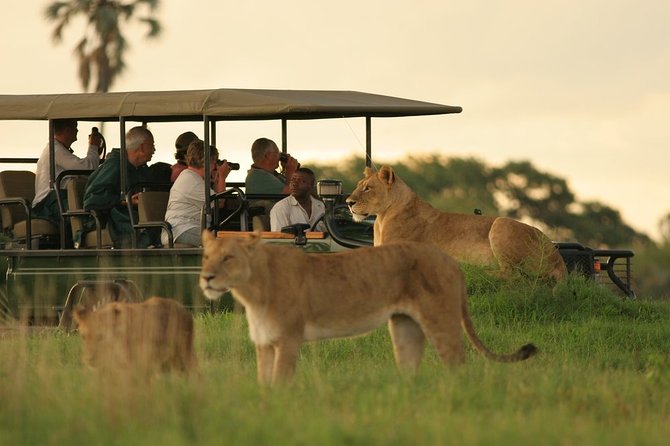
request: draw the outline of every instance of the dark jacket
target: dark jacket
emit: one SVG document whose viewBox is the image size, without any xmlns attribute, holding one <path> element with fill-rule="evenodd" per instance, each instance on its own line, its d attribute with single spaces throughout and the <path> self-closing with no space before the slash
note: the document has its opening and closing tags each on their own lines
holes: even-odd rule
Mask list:
<svg viewBox="0 0 670 446">
<path fill-rule="evenodd" d="M 129 247 L 133 229 L 127 206 L 121 204 L 121 200 L 126 198 L 121 192 L 120 177 L 120 149 L 113 149 L 106 158 L 105 162 L 98 167 L 90 176 L 86 185 L 84 197 L 84 210 L 96 210 L 101 217 L 103 225 L 109 226 L 109 232 L 115 247 Z M 126 162 L 127 174 L 127 185 L 128 190 L 138 183 L 151 180 L 150 171 L 146 165 L 138 167 L 133 166 L 130 162 Z M 137 209 L 133 209 L 134 221 L 138 221 Z M 149 245 L 148 241 L 138 245 Z M 91 228 L 90 224 L 86 226 Z"/>
</svg>

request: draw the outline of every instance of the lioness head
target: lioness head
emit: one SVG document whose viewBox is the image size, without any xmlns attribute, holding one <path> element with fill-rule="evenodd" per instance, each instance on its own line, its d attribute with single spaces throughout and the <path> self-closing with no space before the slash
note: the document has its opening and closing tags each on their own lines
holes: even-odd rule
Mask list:
<svg viewBox="0 0 670 446">
<path fill-rule="evenodd" d="M 126 333 L 122 333 L 126 327 L 121 323 L 123 308 L 117 303 L 109 303 L 98 312 L 82 306 L 77 307 L 73 312 L 73 317 L 77 324 L 79 332 L 84 344 L 83 349 L 83 362 L 90 367 L 95 368 L 108 365 L 114 362 L 125 362 L 124 353 L 119 351 L 121 340 L 125 338 Z"/>
<path fill-rule="evenodd" d="M 365 177 L 359 181 L 355 189 L 346 200 L 355 221 L 361 221 L 370 215 L 376 215 L 386 210 L 392 203 L 395 200 L 397 192 L 395 187 L 397 183 L 401 181 L 396 175 L 392 168 L 388 166 L 383 166 L 376 174 L 367 166 L 364 172 Z"/>
<path fill-rule="evenodd" d="M 260 242 L 260 236 L 257 232 L 249 237 L 234 237 L 216 238 L 212 233 L 206 230 L 203 234 L 203 252 L 202 267 L 199 282 L 201 288 L 207 298 L 213 300 L 217 299 L 227 291 L 247 282 L 251 274 L 251 264 L 255 246 Z"/>
<path fill-rule="evenodd" d="M 83 342 L 83 360 L 85 364 L 100 371 L 111 372 L 127 371 L 143 373 L 174 368 L 185 371 L 195 364 L 192 351 L 193 339 L 193 317 L 180 303 L 172 299 L 153 297 L 140 303 L 130 302 L 110 302 L 95 311 L 79 305 L 74 311 L 73 316 L 78 325 Z"/>
</svg>

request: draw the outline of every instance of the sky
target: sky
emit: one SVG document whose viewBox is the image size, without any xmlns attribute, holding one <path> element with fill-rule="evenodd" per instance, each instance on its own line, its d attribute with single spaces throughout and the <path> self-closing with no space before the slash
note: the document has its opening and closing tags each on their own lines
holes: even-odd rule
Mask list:
<svg viewBox="0 0 670 446">
<path fill-rule="evenodd" d="M 625 223 L 658 239 L 658 221 L 670 212 L 670 24 L 670 0 L 468 0 L 416 0 L 412 2 L 381 0 L 284 0 L 280 2 L 255 0 L 163 0 L 156 15 L 164 27 L 160 39 L 146 42 L 143 29 L 135 23 L 128 28 L 127 70 L 111 90 L 115 91 L 233 88 L 354 90 L 464 107 L 462 114 L 373 120 L 373 158 L 376 164 L 427 154 L 477 158 L 492 166 L 512 160 L 530 160 L 538 169 L 566 179 L 580 201 L 600 201 L 620 211 Z M 84 21 L 72 21 L 60 46 L 51 43 L 52 24 L 45 21 L 43 12 L 49 0 L 2 1 L 6 19 L 0 29 L 0 94 L 81 93 L 73 49 L 84 30 Z M 333 162 L 365 151 L 365 125 L 362 119 L 288 123 L 288 151 L 303 163 Z M 223 123 L 217 130 L 217 145 L 227 159 L 241 163 L 243 169 L 229 179 L 241 182 L 250 163 L 249 146 L 259 135 L 281 140 L 279 122 L 258 123 Z M 48 130 L 44 123 L 0 122 L 0 156 L 37 156 L 47 141 Z M 150 125 L 156 136 L 157 150 L 154 161 L 172 162 L 175 136 L 186 130 L 203 131 L 174 124 Z M 108 146 L 118 146 L 115 129 L 107 129 Z M 85 132 L 72 147 L 83 157 Z"/>
</svg>

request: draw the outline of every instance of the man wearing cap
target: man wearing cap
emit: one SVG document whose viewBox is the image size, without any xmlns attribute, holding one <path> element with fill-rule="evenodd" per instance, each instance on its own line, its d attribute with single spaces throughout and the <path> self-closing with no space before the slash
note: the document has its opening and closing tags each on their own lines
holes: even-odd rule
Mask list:
<svg viewBox="0 0 670 446">
<path fill-rule="evenodd" d="M 175 158 L 178 162 L 171 166 L 171 175 L 170 180 L 174 183 L 180 173 L 188 167 L 186 160 L 186 152 L 191 142 L 198 140 L 197 135 L 190 131 L 188 131 L 178 136 L 175 143 L 176 150 L 175 154 Z"/>
</svg>

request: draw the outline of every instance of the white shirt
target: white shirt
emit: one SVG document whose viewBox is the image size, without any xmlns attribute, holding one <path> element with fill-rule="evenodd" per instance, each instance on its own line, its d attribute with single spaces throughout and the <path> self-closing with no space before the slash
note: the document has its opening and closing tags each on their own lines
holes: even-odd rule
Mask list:
<svg viewBox="0 0 670 446">
<path fill-rule="evenodd" d="M 97 168 L 99 164 L 98 146 L 93 145 L 89 145 L 86 157 L 80 158 L 75 155 L 69 150 L 59 141 L 55 140 L 54 154 L 56 167 L 54 180 L 59 174 L 65 170 L 79 169 L 84 170 Z M 50 193 L 50 172 L 49 143 L 40 155 L 36 166 L 35 189 L 35 197 L 33 201 L 33 207 L 44 199 Z M 61 185 L 64 190 L 65 187 L 65 181 Z"/>
<path fill-rule="evenodd" d="M 171 225 L 174 239 L 186 231 L 193 228 L 201 229 L 201 215 L 205 202 L 204 189 L 205 185 L 204 180 L 199 174 L 189 169 L 185 169 L 179 175 L 171 188 L 166 212 L 165 219 Z M 163 230 L 162 239 L 163 243 L 167 246 L 167 235 Z M 215 192 L 210 187 L 210 194 L 214 196 Z"/>
<path fill-rule="evenodd" d="M 288 196 L 275 204 L 272 208 L 270 213 L 271 231 L 279 232 L 283 227 L 298 223 L 306 223 L 312 226 L 321 216 L 325 214 L 325 204 L 311 196 L 312 208 L 311 216 L 308 216 L 307 213 L 293 196 Z M 324 230 L 323 222 L 320 222 L 316 229 L 322 231 Z"/>
</svg>

